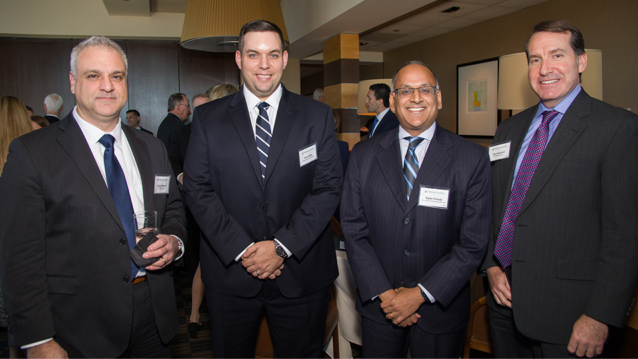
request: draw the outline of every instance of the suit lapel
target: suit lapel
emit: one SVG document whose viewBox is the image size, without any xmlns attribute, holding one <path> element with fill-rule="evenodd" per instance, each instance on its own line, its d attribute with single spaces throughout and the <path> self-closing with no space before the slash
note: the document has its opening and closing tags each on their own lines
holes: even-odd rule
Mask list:
<svg viewBox="0 0 638 359">
<path fill-rule="evenodd" d="M 447 152 L 453 145 L 448 136 L 448 133 L 441 127 L 437 125 L 434 135 L 423 160 L 419 168 L 419 172 L 415 181 L 411 196 L 405 212 L 411 211 L 418 203 L 419 194 L 421 185 L 433 185 L 449 165 L 452 159 Z"/>
<path fill-rule="evenodd" d="M 137 165 L 140 175 L 142 183 L 144 204 L 144 209 L 148 211 L 153 211 L 154 209 L 153 197 L 154 187 L 154 174 L 152 169 L 151 160 L 148 149 L 145 143 L 137 138 L 134 132 L 134 130 L 127 126 L 122 126 L 122 130 L 128 141 Z"/>
<path fill-rule="evenodd" d="M 581 92 L 574 101 L 563 117 L 558 127 L 553 135 L 542 156 L 524 200 L 519 215 L 525 211 L 533 201 L 542 189 L 554 172 L 556 168 L 568 151 L 580 135 L 587 127 L 580 119 L 591 114 L 590 105 L 590 97 L 581 90 Z"/>
<path fill-rule="evenodd" d="M 278 108 L 276 120 L 276 125 L 277 129 L 273 131 L 273 135 L 268 155 L 268 161 L 266 169 L 265 178 L 266 183 L 267 183 L 276 165 L 286 143 L 298 113 L 297 109 L 295 107 L 296 103 L 289 94 L 289 93 L 284 86 L 281 99 Z"/>
<path fill-rule="evenodd" d="M 382 149 L 378 154 L 376 159 L 380 169 L 389 187 L 401 209 L 405 212 L 407 204 L 406 199 L 406 192 L 404 186 L 404 182 L 402 164 L 400 145 L 398 138 L 398 128 L 392 130 L 383 138 L 379 144 Z"/>
<path fill-rule="evenodd" d="M 234 96 L 234 97 L 230 103 L 229 114 L 232 122 L 235 127 L 242 142 L 252 165 L 256 178 L 260 187 L 262 184 L 262 178 L 259 158 L 253 130 L 251 127 L 251 122 L 247 107 L 247 105 L 243 95 L 243 91 L 241 88 Z"/>
<path fill-rule="evenodd" d="M 92 153 L 80 128 L 72 114 L 69 114 L 62 122 L 59 127 L 62 132 L 57 139 L 62 148 L 66 151 L 76 164 L 79 170 L 86 179 L 110 214 L 124 232 L 124 228 L 121 222 L 116 208 L 107 186 L 97 165 Z"/>
</svg>

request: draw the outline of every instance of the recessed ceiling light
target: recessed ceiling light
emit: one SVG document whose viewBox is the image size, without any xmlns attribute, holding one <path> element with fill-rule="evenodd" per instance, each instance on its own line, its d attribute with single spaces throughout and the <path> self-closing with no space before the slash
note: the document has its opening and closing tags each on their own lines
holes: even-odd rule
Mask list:
<svg viewBox="0 0 638 359">
<path fill-rule="evenodd" d="M 363 46 L 369 43 L 366 42 L 360 42 L 359 45 L 361 46 Z"/>
<path fill-rule="evenodd" d="M 449 8 L 442 11 L 440 12 L 443 13 L 453 13 L 463 8 L 464 7 L 453 6 Z"/>
</svg>

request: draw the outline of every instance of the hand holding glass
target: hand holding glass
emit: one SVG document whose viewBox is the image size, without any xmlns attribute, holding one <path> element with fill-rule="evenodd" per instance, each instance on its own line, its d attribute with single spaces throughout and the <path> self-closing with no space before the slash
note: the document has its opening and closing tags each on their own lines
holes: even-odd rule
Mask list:
<svg viewBox="0 0 638 359">
<path fill-rule="evenodd" d="M 136 243 L 149 233 L 151 233 L 155 235 L 159 234 L 159 230 L 157 226 L 157 211 L 143 211 L 141 212 L 136 212 L 134 215 L 136 223 L 137 228 L 135 232 L 136 238 Z"/>
</svg>

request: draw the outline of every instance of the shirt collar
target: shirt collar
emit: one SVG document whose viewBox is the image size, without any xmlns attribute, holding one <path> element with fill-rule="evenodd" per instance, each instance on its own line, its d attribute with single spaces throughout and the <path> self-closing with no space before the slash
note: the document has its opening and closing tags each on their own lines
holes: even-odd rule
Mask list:
<svg viewBox="0 0 638 359">
<path fill-rule="evenodd" d="M 432 139 L 435 132 L 436 124 L 436 120 L 429 128 L 421 133 L 417 136 L 415 137 L 419 137 L 423 138 L 429 142 L 431 142 Z M 399 130 L 398 135 L 400 140 L 402 140 L 406 138 L 407 137 L 413 137 L 401 126 L 399 126 Z"/>
<path fill-rule="evenodd" d="M 581 85 L 579 83 L 566 98 L 564 98 L 560 103 L 556 105 L 553 109 L 554 110 L 564 115 L 582 89 Z M 541 100 L 540 105 L 535 117 L 539 116 L 539 115 L 548 110 L 553 110 L 546 107 Z"/>
<path fill-rule="evenodd" d="M 380 113 L 375 117 L 377 117 L 379 121 L 381 121 L 390 109 L 388 108 L 385 109 L 385 110 Z"/>
<path fill-rule="evenodd" d="M 262 102 L 266 102 L 267 102 L 269 106 L 273 108 L 274 111 L 277 111 L 280 100 L 283 92 L 281 82 L 278 87 L 271 95 L 266 101 L 261 100 L 251 92 L 247 89 L 245 85 L 242 86 L 242 90 L 246 101 L 248 110 L 250 111 Z"/>
<path fill-rule="evenodd" d="M 73 110 L 73 115 L 80 128 L 83 133 L 86 140 L 89 145 L 92 145 L 98 142 L 103 135 L 108 134 L 102 130 L 86 121 L 78 114 L 76 105 Z M 122 120 L 118 119 L 118 123 L 112 131 L 108 133 L 112 135 L 115 139 L 115 145 L 121 144 L 122 133 L 121 126 L 121 121 Z"/>
</svg>

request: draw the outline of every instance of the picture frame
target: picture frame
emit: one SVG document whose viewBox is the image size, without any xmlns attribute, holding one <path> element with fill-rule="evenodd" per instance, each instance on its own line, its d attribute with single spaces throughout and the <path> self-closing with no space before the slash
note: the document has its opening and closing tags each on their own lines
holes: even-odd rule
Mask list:
<svg viewBox="0 0 638 359">
<path fill-rule="evenodd" d="M 499 112 L 497 108 L 498 74 L 498 57 L 474 62 L 457 65 L 457 134 L 467 137 L 489 138 L 493 138 L 499 121 Z"/>
</svg>

